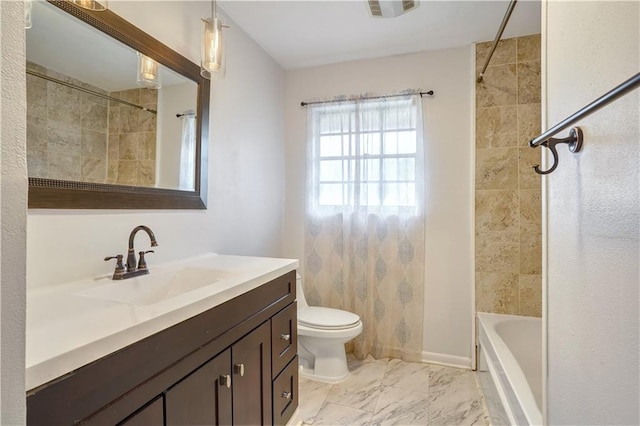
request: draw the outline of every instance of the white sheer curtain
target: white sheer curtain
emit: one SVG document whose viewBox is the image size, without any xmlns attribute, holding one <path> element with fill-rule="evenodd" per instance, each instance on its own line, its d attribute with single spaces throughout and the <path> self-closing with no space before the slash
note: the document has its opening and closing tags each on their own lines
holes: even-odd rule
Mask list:
<svg viewBox="0 0 640 426">
<path fill-rule="evenodd" d="M 181 147 L 180 164 L 179 189 L 186 190 L 195 190 L 195 160 L 196 156 L 195 147 L 196 141 L 195 124 L 196 120 L 194 111 L 186 111 L 182 116 L 182 126 Z"/>
<path fill-rule="evenodd" d="M 354 351 L 357 357 L 398 357 L 415 362 L 421 359 L 422 339 L 424 276 L 424 156 L 421 100 L 418 94 L 404 97 L 327 103 L 308 106 L 307 204 L 305 254 L 305 291 L 310 303 L 350 310 L 361 316 L 364 326 L 363 334 L 354 341 Z"/>
</svg>

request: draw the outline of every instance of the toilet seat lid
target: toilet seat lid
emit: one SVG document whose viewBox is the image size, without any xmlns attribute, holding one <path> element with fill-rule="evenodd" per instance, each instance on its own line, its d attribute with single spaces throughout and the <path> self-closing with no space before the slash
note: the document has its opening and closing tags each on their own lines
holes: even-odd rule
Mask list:
<svg viewBox="0 0 640 426">
<path fill-rule="evenodd" d="M 353 327 L 360 321 L 360 317 L 354 313 L 337 309 L 322 307 L 307 307 L 298 312 L 298 322 L 302 325 L 313 328 L 332 329 L 341 329 Z"/>
</svg>

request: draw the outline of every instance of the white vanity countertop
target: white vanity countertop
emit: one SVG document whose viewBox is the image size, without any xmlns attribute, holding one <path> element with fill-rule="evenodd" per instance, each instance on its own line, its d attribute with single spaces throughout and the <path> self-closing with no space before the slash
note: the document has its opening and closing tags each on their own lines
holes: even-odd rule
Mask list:
<svg viewBox="0 0 640 426">
<path fill-rule="evenodd" d="M 123 286 L 132 285 L 137 277 L 115 282 L 106 276 L 63 285 L 54 286 L 27 292 L 26 361 L 26 389 L 30 390 L 72 371 L 80 367 L 243 294 L 297 268 L 299 261 L 292 259 L 234 256 L 208 254 L 160 266 L 150 265 L 150 275 L 143 276 L 143 280 L 152 280 L 155 274 L 161 274 L 184 268 L 209 268 L 219 273 L 220 279 L 214 283 L 153 304 L 142 306 L 90 297 L 81 294 L 91 289 L 116 283 Z"/>
</svg>

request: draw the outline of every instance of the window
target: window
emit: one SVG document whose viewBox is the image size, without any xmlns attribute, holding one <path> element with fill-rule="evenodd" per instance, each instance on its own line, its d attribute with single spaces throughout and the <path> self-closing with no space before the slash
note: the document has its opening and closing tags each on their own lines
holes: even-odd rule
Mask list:
<svg viewBox="0 0 640 426">
<path fill-rule="evenodd" d="M 348 207 L 383 210 L 400 208 L 408 210 L 416 207 L 418 186 L 416 171 L 422 150 L 419 142 L 423 138 L 419 135 L 417 99 L 408 98 L 343 102 L 336 104 L 322 104 L 310 110 L 311 144 L 312 189 L 314 210 L 332 209 Z"/>
</svg>

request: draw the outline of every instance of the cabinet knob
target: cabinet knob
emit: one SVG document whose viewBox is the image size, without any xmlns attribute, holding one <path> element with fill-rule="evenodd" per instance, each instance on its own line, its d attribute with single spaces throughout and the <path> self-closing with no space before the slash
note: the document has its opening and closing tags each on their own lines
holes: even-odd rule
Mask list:
<svg viewBox="0 0 640 426">
<path fill-rule="evenodd" d="M 234 372 L 235 374 L 239 374 L 240 376 L 244 376 L 244 364 L 235 364 L 234 367 Z"/>
<path fill-rule="evenodd" d="M 220 384 L 221 386 L 225 386 L 228 388 L 232 387 L 231 386 L 231 376 L 229 375 L 221 375 L 220 378 Z"/>
<path fill-rule="evenodd" d="M 281 393 L 281 397 L 285 399 L 290 400 L 292 399 L 292 392 L 284 391 Z"/>
<path fill-rule="evenodd" d="M 290 341 L 291 335 L 289 334 L 280 334 L 280 339 L 286 341 Z"/>
</svg>

